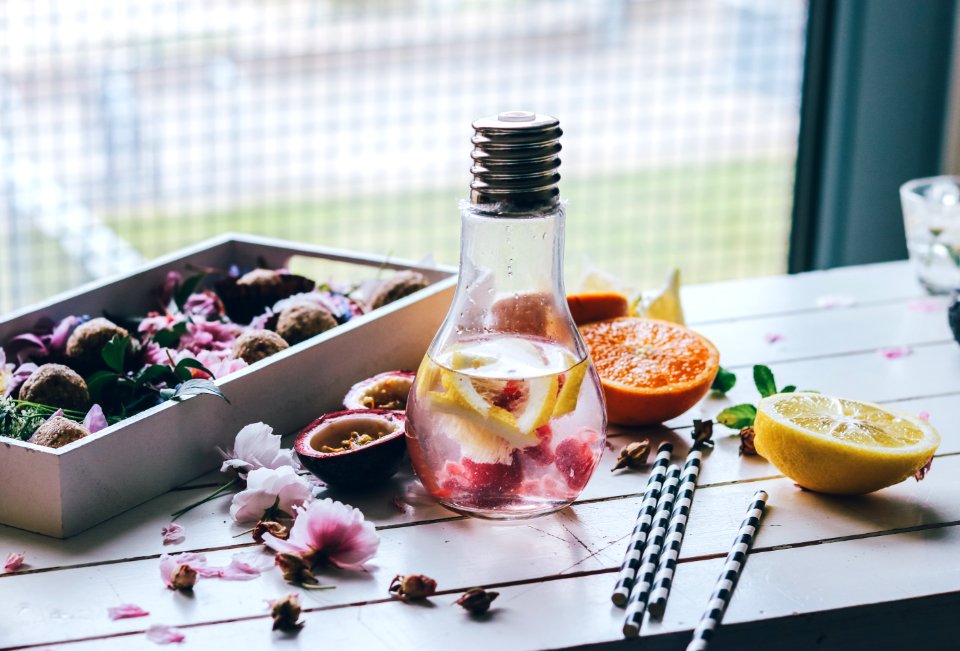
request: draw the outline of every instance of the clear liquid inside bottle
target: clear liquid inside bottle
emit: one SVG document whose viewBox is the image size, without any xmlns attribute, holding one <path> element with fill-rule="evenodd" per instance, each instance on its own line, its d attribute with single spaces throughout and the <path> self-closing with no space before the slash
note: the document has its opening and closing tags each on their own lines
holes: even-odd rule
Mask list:
<svg viewBox="0 0 960 651">
<path fill-rule="evenodd" d="M 533 517 L 561 509 L 576 499 L 594 471 L 604 448 L 606 417 L 598 377 L 568 311 L 562 279 L 564 208 L 558 201 L 545 208 L 518 212 L 503 206 L 462 205 L 461 256 L 459 284 L 450 312 L 423 359 L 407 404 L 407 442 L 414 468 L 429 493 L 449 509 L 476 517 L 498 519 Z"/>
</svg>

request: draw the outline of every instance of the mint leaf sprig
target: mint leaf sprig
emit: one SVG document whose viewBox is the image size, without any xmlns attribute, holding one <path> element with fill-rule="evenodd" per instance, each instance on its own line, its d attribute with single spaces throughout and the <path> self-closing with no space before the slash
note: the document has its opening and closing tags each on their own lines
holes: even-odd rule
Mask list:
<svg viewBox="0 0 960 651">
<path fill-rule="evenodd" d="M 720 366 L 718 372 L 711 386 L 711 389 L 715 396 L 723 396 L 735 386 L 737 378 L 733 372 L 728 371 Z"/>
<path fill-rule="evenodd" d="M 757 415 L 757 408 L 754 404 L 744 403 L 726 408 L 717 415 L 716 420 L 728 428 L 738 430 L 753 426 Z M 787 385 L 778 390 L 773 373 L 770 368 L 764 365 L 754 365 L 753 370 L 754 383 L 761 397 L 765 398 L 778 393 L 791 393 L 797 391 L 797 387 L 793 385 Z"/>
</svg>

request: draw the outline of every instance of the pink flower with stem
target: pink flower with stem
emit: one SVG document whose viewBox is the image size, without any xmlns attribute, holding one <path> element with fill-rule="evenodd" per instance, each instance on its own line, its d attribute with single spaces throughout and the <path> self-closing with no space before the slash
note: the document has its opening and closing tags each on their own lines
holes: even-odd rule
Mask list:
<svg viewBox="0 0 960 651">
<path fill-rule="evenodd" d="M 275 469 L 259 468 L 252 471 L 247 475 L 247 488 L 234 495 L 230 510 L 231 517 L 237 522 L 254 522 L 260 520 L 274 520 L 293 517 L 294 510 L 313 498 L 313 488 L 307 479 L 298 475 L 291 466 L 283 466 Z"/>
<path fill-rule="evenodd" d="M 232 469 L 237 470 L 237 476 L 230 481 L 216 489 L 212 494 L 171 514 L 174 520 L 198 506 L 227 494 L 231 489 L 244 483 L 250 471 L 260 468 L 276 469 L 287 465 L 299 471 L 300 465 L 291 449 L 281 449 L 281 437 L 273 434 L 273 428 L 263 423 L 253 423 L 242 428 L 236 437 L 233 449 L 229 451 L 219 450 L 225 459 L 220 472 L 227 472 Z"/>
<path fill-rule="evenodd" d="M 287 540 L 282 540 L 269 533 L 263 535 L 264 543 L 275 552 L 294 554 L 302 558 L 312 569 L 328 562 L 343 569 L 362 569 L 362 564 L 374 556 L 379 545 L 379 537 L 372 523 L 365 521 L 362 512 L 351 506 L 326 498 L 297 509 L 298 515 Z"/>
</svg>

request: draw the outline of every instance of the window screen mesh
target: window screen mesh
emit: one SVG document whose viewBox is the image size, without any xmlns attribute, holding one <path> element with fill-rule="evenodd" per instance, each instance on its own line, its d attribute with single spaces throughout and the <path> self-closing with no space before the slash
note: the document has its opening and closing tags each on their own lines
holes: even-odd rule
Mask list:
<svg viewBox="0 0 960 651">
<path fill-rule="evenodd" d="M 568 200 L 567 285 L 590 263 L 640 286 L 655 285 L 671 266 L 680 266 L 687 283 L 785 271 L 795 161 L 806 3 L 801 0 L 132 0 L 8 0 L 0 5 L 0 312 L 11 309 L 229 229 L 309 242 L 456 264 L 458 252 L 458 200 L 468 193 L 471 120 L 507 109 L 526 109 L 558 116 L 565 132 L 561 192 Z"/>
</svg>

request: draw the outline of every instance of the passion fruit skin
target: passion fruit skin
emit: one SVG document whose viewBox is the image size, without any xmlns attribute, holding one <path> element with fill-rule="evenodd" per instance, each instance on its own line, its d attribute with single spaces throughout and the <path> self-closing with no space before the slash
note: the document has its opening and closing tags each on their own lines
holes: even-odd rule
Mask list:
<svg viewBox="0 0 960 651">
<path fill-rule="evenodd" d="M 344 398 L 344 407 L 349 410 L 354 409 L 373 409 L 384 408 L 377 405 L 377 401 L 388 400 L 395 398 L 402 402 L 401 406 L 391 408 L 403 410 L 406 406 L 406 398 L 415 379 L 415 372 L 399 370 L 380 373 L 357 383 L 353 385 Z"/>
<path fill-rule="evenodd" d="M 303 466 L 331 487 L 358 491 L 374 488 L 386 482 L 398 471 L 403 460 L 406 449 L 404 433 L 405 425 L 405 414 L 401 411 L 378 409 L 352 409 L 326 414 L 315 420 L 299 432 L 294 444 L 294 448 Z M 360 423 L 365 419 L 376 419 L 385 421 L 394 427 L 393 431 L 356 449 L 333 453 L 322 453 L 310 443 L 314 437 L 321 437 L 325 429 L 344 431 L 344 421 L 355 420 Z"/>
</svg>

